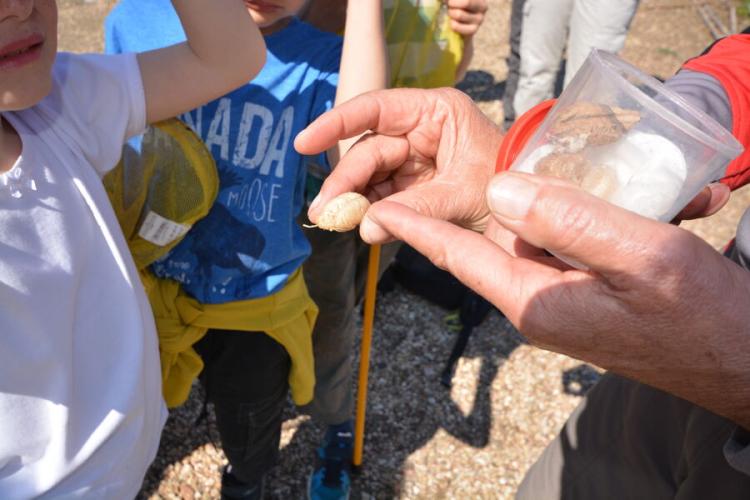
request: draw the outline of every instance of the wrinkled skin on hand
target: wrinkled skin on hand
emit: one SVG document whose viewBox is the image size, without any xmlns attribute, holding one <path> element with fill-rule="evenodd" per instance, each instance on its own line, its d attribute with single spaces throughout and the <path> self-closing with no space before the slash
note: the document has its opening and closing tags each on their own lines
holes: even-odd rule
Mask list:
<svg viewBox="0 0 750 500">
<path fill-rule="evenodd" d="M 373 202 L 386 198 L 406 205 L 427 216 L 447 220 L 473 230 L 483 230 L 489 217 L 485 200 L 485 187 L 494 173 L 495 160 L 502 135 L 499 129 L 475 109 L 471 101 L 465 94 L 453 89 L 422 90 L 397 89 L 370 93 L 356 98 L 323 115 L 296 138 L 295 145 L 300 154 L 309 154 L 329 147 L 338 140 L 371 131 L 358 141 L 342 159 L 327 180 L 308 214 L 311 221 L 316 222 L 321 207 L 338 194 L 349 191 L 362 192 Z M 361 236 L 370 243 L 383 243 L 393 239 L 387 230 L 374 223 L 371 215 L 378 210 L 376 202 L 368 212 L 360 227 Z"/>
<path fill-rule="evenodd" d="M 581 359 L 667 391 L 750 427 L 750 314 L 747 305 L 750 294 L 750 274 L 718 253 L 701 239 L 678 227 L 649 220 L 614 206 L 566 184 L 537 176 L 509 173 L 491 183 L 490 193 L 503 183 L 515 193 L 526 192 L 527 201 L 519 201 L 520 197 L 495 195 L 493 219 L 484 236 L 442 221 L 428 218 L 394 203 L 383 202 L 376 221 L 398 238 L 403 239 L 500 308 L 514 325 L 535 345 Z M 573 269 L 539 251 L 541 247 L 587 266 L 586 270 Z M 514 251 L 506 252 L 508 230 L 521 239 L 513 240 Z M 529 188 L 508 180 L 514 177 L 528 177 Z"/>
<path fill-rule="evenodd" d="M 366 214 L 368 228 L 361 231 L 366 240 L 377 243 L 391 238 L 402 239 L 496 305 L 534 345 L 585 360 L 682 397 L 750 428 L 750 274 L 724 257 L 697 237 L 679 227 L 650 220 L 610 204 L 559 179 L 512 172 L 491 174 L 500 134 L 465 97 L 453 91 L 387 91 L 358 98 L 322 116 L 297 141 L 298 150 L 308 154 L 327 149 L 333 141 L 368 130 L 373 131 L 347 154 L 321 190 L 321 203 L 344 191 L 357 190 L 377 201 Z M 678 217 L 684 219 L 714 213 L 728 200 L 728 189 L 720 184 L 707 187 Z M 574 269 L 540 249 L 544 249 L 581 264 L 584 270 Z"/>
</svg>

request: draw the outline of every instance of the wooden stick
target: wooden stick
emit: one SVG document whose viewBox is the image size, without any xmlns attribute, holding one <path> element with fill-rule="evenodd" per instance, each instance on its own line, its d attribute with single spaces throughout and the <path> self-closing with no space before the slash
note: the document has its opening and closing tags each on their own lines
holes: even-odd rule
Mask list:
<svg viewBox="0 0 750 500">
<path fill-rule="evenodd" d="M 363 334 L 361 342 L 358 388 L 356 408 L 354 442 L 353 465 L 359 467 L 362 463 L 366 406 L 367 400 L 367 390 L 369 370 L 370 351 L 372 336 L 380 258 L 381 245 L 371 245 L 369 255 L 368 270 L 365 293 L 363 327 Z"/>
</svg>

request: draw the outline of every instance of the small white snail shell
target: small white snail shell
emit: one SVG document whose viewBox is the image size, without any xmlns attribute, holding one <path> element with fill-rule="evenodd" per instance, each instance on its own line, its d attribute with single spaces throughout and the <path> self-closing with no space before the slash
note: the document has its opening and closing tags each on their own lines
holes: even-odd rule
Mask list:
<svg viewBox="0 0 750 500">
<path fill-rule="evenodd" d="M 318 219 L 317 224 L 318 228 L 331 231 L 342 232 L 350 231 L 358 226 L 370 206 L 370 202 L 361 194 L 354 192 L 347 192 L 336 197 L 327 203 L 324 207 Z"/>
</svg>

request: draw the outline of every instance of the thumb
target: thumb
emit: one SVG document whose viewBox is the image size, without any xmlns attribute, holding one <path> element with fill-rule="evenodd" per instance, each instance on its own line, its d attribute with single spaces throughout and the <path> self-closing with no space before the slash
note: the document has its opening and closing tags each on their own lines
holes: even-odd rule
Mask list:
<svg viewBox="0 0 750 500">
<path fill-rule="evenodd" d="M 484 193 L 485 185 L 445 180 L 434 179 L 423 184 L 419 184 L 402 191 L 389 195 L 384 201 L 393 202 L 408 207 L 421 215 L 434 219 L 449 221 L 466 228 L 478 230 L 484 228 L 488 215 Z M 394 236 L 379 220 L 377 215 L 382 206 L 380 202 L 372 205 L 366 214 L 360 226 L 360 236 L 369 243 L 384 243 L 392 240 Z"/>
<path fill-rule="evenodd" d="M 729 200 L 731 193 L 730 188 L 722 183 L 712 183 L 704 188 L 695 198 L 688 203 L 676 217 L 673 222 L 679 223 L 682 220 L 688 220 L 711 216 L 724 207 Z"/>
<path fill-rule="evenodd" d="M 657 222 L 620 208 L 560 180 L 542 176 L 512 172 L 497 174 L 488 187 L 487 198 L 491 213 L 495 220 L 531 244 L 583 264 L 592 270 L 605 274 L 627 273 L 648 263 L 656 251 L 673 241 L 675 227 Z"/>
</svg>

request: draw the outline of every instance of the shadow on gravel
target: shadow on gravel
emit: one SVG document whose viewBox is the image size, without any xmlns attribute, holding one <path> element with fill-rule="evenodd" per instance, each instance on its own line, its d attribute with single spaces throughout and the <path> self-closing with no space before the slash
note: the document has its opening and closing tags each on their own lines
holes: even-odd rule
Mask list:
<svg viewBox="0 0 750 500">
<path fill-rule="evenodd" d="M 372 349 L 363 466 L 354 477 L 351 498 L 394 498 L 402 494 L 404 476 L 421 466 L 422 459 L 406 461 L 441 431 L 466 444 L 479 449 L 488 445 L 492 424 L 491 387 L 499 369 L 514 350 L 526 341 L 495 311 L 474 331 L 450 391 L 440 384 L 440 374 L 456 336 L 442 322 L 446 311 L 398 287 L 395 291 L 379 297 Z M 138 498 L 158 497 L 158 486 L 166 470 L 200 448 L 207 457 L 194 464 L 185 481 L 194 481 L 196 476 L 204 476 L 193 485 L 185 484 L 186 497 L 198 492 L 202 498 L 212 498 L 212 493 L 218 493 L 218 467 L 225 464 L 210 404 L 207 415 L 203 416 L 203 391 L 196 383 L 188 401 L 183 407 L 173 411 L 163 433 L 158 456 L 150 469 Z M 297 427 L 290 442 L 281 448 L 278 465 L 266 477 L 266 498 L 271 499 L 297 499 L 306 497 L 307 478 L 314 465 L 316 449 L 323 437 L 324 427 L 299 414 L 290 401 L 284 412 L 285 429 Z M 217 478 L 210 490 L 205 490 L 205 475 Z M 354 365 L 357 374 L 359 345 L 357 341 Z M 450 459 L 450 452 L 446 454 L 428 460 Z"/>
<path fill-rule="evenodd" d="M 408 458 L 433 439 L 438 432 L 446 433 L 462 443 L 478 449 L 488 446 L 492 424 L 491 387 L 501 365 L 524 340 L 498 313 L 494 312 L 473 334 L 463 358 L 470 368 L 460 368 L 451 391 L 440 384 L 440 372 L 456 337 L 441 323 L 446 311 L 398 287 L 394 293 L 379 296 L 372 350 L 363 466 L 354 476 L 351 499 L 401 497 L 404 477 L 424 461 L 420 458 L 407 462 Z M 313 468 L 315 448 L 323 437 L 324 428 L 309 419 L 299 425 L 290 443 L 282 449 L 278 467 L 270 474 L 268 485 L 269 498 L 305 498 L 307 477 Z M 452 458 L 447 453 L 436 458 L 428 457 L 428 461 Z M 422 470 L 419 474 L 429 474 L 429 470 Z"/>
<path fill-rule="evenodd" d="M 479 70 L 472 70 L 467 72 L 465 78 L 460 83 L 456 85 L 456 88 L 467 94 L 476 102 L 488 102 L 502 99 L 505 89 L 505 81 L 496 81 L 493 75 L 485 71 Z"/>
</svg>

